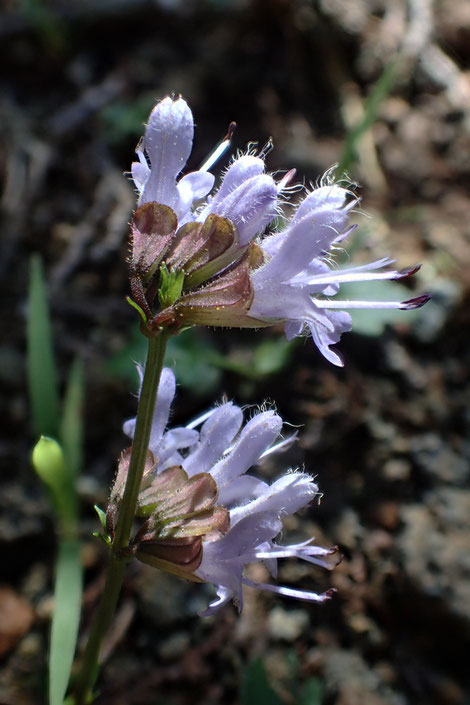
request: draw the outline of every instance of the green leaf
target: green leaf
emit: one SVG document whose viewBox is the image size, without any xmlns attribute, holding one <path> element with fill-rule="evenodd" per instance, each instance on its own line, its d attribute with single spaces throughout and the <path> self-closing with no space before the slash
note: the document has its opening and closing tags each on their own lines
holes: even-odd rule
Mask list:
<svg viewBox="0 0 470 705">
<path fill-rule="evenodd" d="M 103 511 L 99 506 L 95 504 L 94 507 L 96 513 L 103 529 L 106 530 L 107 526 L 106 525 L 106 512 Z"/>
<path fill-rule="evenodd" d="M 359 122 L 348 132 L 340 161 L 335 171 L 336 175 L 340 176 L 349 171 L 350 167 L 357 161 L 357 144 L 365 133 L 372 127 L 376 120 L 379 109 L 382 103 L 391 91 L 395 83 L 400 63 L 401 61 L 397 60 L 387 65 L 372 89 L 365 102 L 364 109 L 364 114 Z"/>
<path fill-rule="evenodd" d="M 107 141 L 112 144 L 118 143 L 130 137 L 137 138 L 142 134 L 143 129 L 143 125 L 148 118 L 150 112 L 155 103 L 155 97 L 153 92 L 147 92 L 137 97 L 133 96 L 128 100 L 119 101 L 114 100 L 100 111 L 100 118 L 104 124 L 104 128 L 103 133 Z"/>
<path fill-rule="evenodd" d="M 323 685 L 319 679 L 315 678 L 310 678 L 304 682 L 300 688 L 300 693 L 297 701 L 297 705 L 322 705 L 324 689 Z"/>
<path fill-rule="evenodd" d="M 275 374 L 281 371 L 287 364 L 291 355 L 293 348 L 292 342 L 287 340 L 283 337 L 277 337 L 277 338 L 266 340 L 255 347 L 253 354 L 253 363 L 257 374 L 262 375 L 266 375 Z"/>
<path fill-rule="evenodd" d="M 63 540 L 60 545 L 57 559 L 54 598 L 55 602 L 52 621 L 49 666 L 49 705 L 63 705 L 65 694 L 69 680 L 77 640 L 80 614 L 82 590 L 82 568 L 80 560 L 80 543 L 75 540 Z"/>
<path fill-rule="evenodd" d="M 194 395 L 204 396 L 213 392 L 221 380 L 221 372 L 216 366 L 219 358 L 219 354 L 204 331 L 197 328 L 193 328 L 180 335 L 171 339 L 168 344 L 167 353 L 168 364 L 175 369 L 176 378 L 181 385 L 189 389 Z"/>
<path fill-rule="evenodd" d="M 35 435 L 58 436 L 59 416 L 59 403 L 56 368 L 53 351 L 51 327 L 47 298 L 46 285 L 40 258 L 35 255 L 30 259 L 30 274 L 27 321 L 27 364 L 29 395 L 32 413 L 33 428 Z"/>
<path fill-rule="evenodd" d="M 75 482 L 83 463 L 83 413 L 84 391 L 84 369 L 82 361 L 76 359 L 73 364 L 69 376 L 64 399 L 62 420 L 60 430 L 60 436 L 65 457 L 66 469 L 70 479 L 71 488 L 75 491 Z"/>
<path fill-rule="evenodd" d="M 261 659 L 254 659 L 247 667 L 242 676 L 242 680 L 240 692 L 240 701 L 241 705 L 285 705 L 284 702 L 270 684 L 267 675 L 264 664 Z"/>
<path fill-rule="evenodd" d="M 42 0 L 20 0 L 19 4 L 20 10 L 34 29 L 40 36 L 48 48 L 56 52 L 63 52 L 67 45 L 67 32 L 68 28 L 60 17 L 58 12 L 49 8 L 47 3 Z"/>
<path fill-rule="evenodd" d="M 83 364 L 82 360 L 75 360 L 70 371 L 65 392 L 62 420 L 60 427 L 60 436 L 64 450 L 66 469 L 70 479 L 70 483 L 75 490 L 75 482 L 83 462 L 83 404 L 85 389 L 85 381 Z"/>
<path fill-rule="evenodd" d="M 126 298 L 127 303 L 137 311 L 143 322 L 145 325 L 147 322 L 147 317 L 145 313 L 141 307 L 131 298 L 128 295 Z"/>
</svg>

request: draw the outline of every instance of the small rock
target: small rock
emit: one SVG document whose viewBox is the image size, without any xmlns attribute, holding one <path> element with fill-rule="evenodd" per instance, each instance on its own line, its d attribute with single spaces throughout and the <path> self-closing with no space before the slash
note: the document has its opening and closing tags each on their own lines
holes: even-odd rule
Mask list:
<svg viewBox="0 0 470 705">
<path fill-rule="evenodd" d="M 325 661 L 325 682 L 327 693 L 336 695 L 335 703 L 343 705 L 405 705 L 406 701 L 403 695 L 393 690 L 382 680 L 379 673 L 371 670 L 361 656 L 355 652 L 333 648 L 327 650 Z"/>
<path fill-rule="evenodd" d="M 402 507 L 400 514 L 404 527 L 397 540 L 406 573 L 424 593 L 442 599 L 453 613 L 465 619 L 470 625 L 470 491 L 459 488 L 443 487 L 425 494 L 422 503 Z"/>
<path fill-rule="evenodd" d="M 12 589 L 7 586 L 0 586 L 0 656 L 2 657 L 9 653 L 23 635 L 27 633 L 33 623 L 34 613 L 32 606 Z"/>
<path fill-rule="evenodd" d="M 382 501 L 377 506 L 374 513 L 376 520 L 379 524 L 381 526 L 387 530 L 392 531 L 398 527 L 400 519 L 399 518 L 399 506 L 397 502 L 391 501 Z"/>
<path fill-rule="evenodd" d="M 407 460 L 403 459 L 395 458 L 387 461 L 384 465 L 382 470 L 384 477 L 388 480 L 394 481 L 399 480 L 406 480 L 409 478 L 411 469 L 410 464 Z"/>
<path fill-rule="evenodd" d="M 280 607 L 276 607 L 270 612 L 268 623 L 270 634 L 275 639 L 281 639 L 292 642 L 299 638 L 309 624 L 309 619 L 308 615 L 304 610 L 298 609 L 288 611 Z"/>
<path fill-rule="evenodd" d="M 181 657 L 189 647 L 190 640 L 188 634 L 183 632 L 177 632 L 172 635 L 160 645 L 158 650 L 160 657 L 164 660 L 174 660 Z"/>
<path fill-rule="evenodd" d="M 365 529 L 361 524 L 357 513 L 351 509 L 346 509 L 341 515 L 341 516 L 334 528 L 334 533 L 333 540 L 337 542 L 342 547 L 352 550 L 356 548 L 362 541 L 365 535 Z"/>
</svg>

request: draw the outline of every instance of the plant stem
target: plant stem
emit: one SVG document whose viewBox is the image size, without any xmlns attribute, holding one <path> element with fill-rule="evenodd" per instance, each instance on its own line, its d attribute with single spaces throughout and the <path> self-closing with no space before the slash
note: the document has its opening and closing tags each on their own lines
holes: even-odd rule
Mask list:
<svg viewBox="0 0 470 705">
<path fill-rule="evenodd" d="M 75 705 L 83 705 L 88 702 L 98 673 L 100 647 L 114 615 L 124 576 L 125 565 L 128 559 L 122 557 L 122 551 L 129 543 L 141 481 L 145 466 L 156 398 L 168 339 L 166 332 L 149 339 L 149 347 L 141 391 L 131 458 L 122 500 L 120 504 L 105 586 L 94 622 L 91 629 L 82 664 L 76 683 L 75 694 Z"/>
</svg>

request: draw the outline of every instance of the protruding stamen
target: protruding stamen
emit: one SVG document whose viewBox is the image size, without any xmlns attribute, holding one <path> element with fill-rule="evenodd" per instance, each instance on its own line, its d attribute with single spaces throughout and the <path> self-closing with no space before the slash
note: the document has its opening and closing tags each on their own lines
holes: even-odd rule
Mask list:
<svg viewBox="0 0 470 705">
<path fill-rule="evenodd" d="M 409 310 L 421 307 L 431 298 L 428 294 L 427 294 L 402 302 L 390 301 L 374 301 L 342 300 L 314 299 L 315 306 L 322 309 L 341 309 L 345 310 L 350 309 L 392 309 Z"/>
<path fill-rule="evenodd" d="M 403 310 L 411 310 L 419 308 L 425 305 L 430 299 L 431 295 L 427 294 L 423 294 L 423 295 L 401 302 L 399 307 Z"/>
<path fill-rule="evenodd" d="M 420 270 L 422 265 L 418 264 L 413 267 L 405 268 L 397 272 L 397 279 L 405 278 L 411 276 L 415 274 Z"/>
<path fill-rule="evenodd" d="M 199 171 L 208 171 L 221 157 L 228 148 L 230 146 L 233 135 L 236 128 L 236 123 L 232 121 L 229 125 L 226 134 L 223 139 L 214 149 L 209 155 L 199 169 Z"/>
<path fill-rule="evenodd" d="M 236 122 L 232 121 L 229 125 L 227 131 L 227 132 L 224 138 L 224 141 L 228 140 L 230 143 L 231 139 L 232 141 L 233 135 L 237 126 Z"/>
<path fill-rule="evenodd" d="M 278 182 L 277 187 L 278 192 L 280 192 L 285 189 L 295 176 L 296 172 L 296 168 L 292 168 L 284 175 L 282 179 Z"/>
<path fill-rule="evenodd" d="M 212 416 L 216 409 L 217 408 L 214 408 L 209 410 L 192 421 L 186 425 L 186 428 L 190 429 L 194 429 L 198 426 L 203 424 L 210 416 Z"/>
<path fill-rule="evenodd" d="M 258 155 L 259 157 L 260 158 L 264 160 L 269 153 L 274 149 L 274 146 L 272 137 L 269 137 L 268 141 L 266 143 L 261 149 Z"/>
<path fill-rule="evenodd" d="M 242 578 L 243 584 L 257 589 L 269 591 L 286 596 L 302 600 L 313 602 L 323 602 L 326 600 L 331 599 L 336 592 L 335 588 L 331 588 L 325 592 L 320 594 L 291 588 L 285 586 L 281 586 L 265 583 L 258 583 L 243 577 Z"/>
<path fill-rule="evenodd" d="M 273 453 L 278 452 L 292 445 L 296 441 L 297 437 L 297 432 L 291 436 L 273 445 L 266 450 L 260 455 L 260 459 L 265 457 Z"/>
</svg>

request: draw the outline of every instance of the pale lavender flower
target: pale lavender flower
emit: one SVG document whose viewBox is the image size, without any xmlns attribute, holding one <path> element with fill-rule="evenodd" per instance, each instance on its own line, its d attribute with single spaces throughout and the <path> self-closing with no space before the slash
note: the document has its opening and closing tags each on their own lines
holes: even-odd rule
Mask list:
<svg viewBox="0 0 470 705">
<path fill-rule="evenodd" d="M 182 461 L 182 457 L 179 451 L 188 448 L 197 442 L 199 435 L 197 431 L 187 427 L 179 427 L 166 431 L 172 402 L 175 395 L 176 387 L 175 376 L 169 368 L 163 368 L 158 389 L 158 398 L 153 417 L 149 444 L 149 448 L 158 463 L 158 470 L 161 471 L 173 465 L 179 465 Z M 136 418 L 126 421 L 123 428 L 125 434 L 132 438 L 134 437 Z M 141 383 L 143 376 L 143 369 L 138 364 L 137 369 Z"/>
<path fill-rule="evenodd" d="M 268 583 L 258 584 L 247 578 L 243 572 L 248 564 L 263 561 L 275 579 L 278 559 L 295 557 L 331 569 L 338 562 L 337 549 L 325 549 L 312 545 L 312 541 L 284 546 L 274 542 L 282 530 L 282 519 L 308 505 L 318 494 L 318 488 L 312 477 L 304 472 L 289 472 L 270 485 L 247 472 L 268 454 L 277 450 L 293 439 L 277 442 L 282 426 L 282 419 L 272 410 L 258 412 L 244 425 L 242 410 L 231 402 L 216 407 L 187 427 L 165 431 L 175 387 L 174 376 L 170 370 L 164 369 L 160 383 L 150 442 L 150 448 L 156 461 L 154 472 L 157 479 L 162 473 L 175 471 L 178 464 L 190 481 L 206 474 L 215 482 L 216 494 L 211 506 L 216 502 L 219 510 L 226 512 L 228 521 L 222 530 L 202 536 L 202 549 L 196 565 L 191 562 L 191 573 L 185 575 L 180 563 L 176 572 L 192 580 L 214 583 L 218 597 L 203 614 L 210 614 L 232 599 L 241 611 L 243 603 L 242 585 L 249 586 L 312 602 L 321 602 L 331 597 L 332 591 L 321 594 Z M 139 559 L 152 564 L 145 541 L 155 547 L 155 535 L 145 531 L 138 536 L 141 543 L 136 543 L 135 554 Z M 139 505 L 147 504 L 152 490 L 147 476 Z M 171 563 L 171 548 L 177 544 L 170 535 L 170 545 L 164 545 L 165 564 Z M 135 421 L 125 423 L 125 432 L 132 437 Z M 165 541 L 158 542 L 159 559 L 153 563 L 161 567 L 161 548 Z M 175 528 L 183 520 L 180 515 L 174 519 Z M 163 499 L 151 497 L 155 506 Z"/>
<path fill-rule="evenodd" d="M 310 192 L 300 203 L 285 229 L 264 239 L 261 244 L 265 259 L 263 265 L 253 272 L 251 277 L 254 293 L 248 316 L 264 321 L 284 322 L 286 336 L 289 340 L 301 334 L 306 325 L 309 329 L 312 337 L 322 354 L 333 364 L 342 366 L 343 362 L 338 354 L 330 349 L 330 345 L 338 342 L 342 333 L 351 330 L 351 316 L 346 312 L 338 309 L 352 308 L 385 309 L 394 308 L 407 310 L 421 306 L 430 298 L 426 295 L 401 302 L 395 301 L 348 301 L 333 299 L 342 283 L 400 279 L 416 272 L 419 268 L 381 271 L 394 261 L 386 258 L 365 265 L 340 269 L 330 269 L 331 249 L 348 236 L 354 228 L 348 225 L 349 213 L 359 202 L 351 193 L 336 184 L 322 186 Z"/>
<path fill-rule="evenodd" d="M 229 219 L 238 229 L 240 246 L 247 245 L 255 235 L 271 223 L 278 211 L 278 187 L 272 177 L 265 173 L 265 165 L 263 159 L 254 155 L 246 154 L 238 157 L 227 169 L 219 189 L 198 215 L 197 220 L 202 222 L 212 213 Z"/>
<path fill-rule="evenodd" d="M 143 137 L 136 150 L 139 161 L 132 164 L 131 171 L 134 182 L 139 192 L 139 205 L 155 202 L 168 206 L 175 211 L 180 226 L 190 221 L 204 222 L 210 214 L 220 215 L 230 220 L 238 228 L 241 246 L 245 245 L 276 216 L 278 190 L 273 178 L 265 173 L 265 166 L 262 158 L 251 155 L 242 155 L 230 165 L 217 192 L 198 213 L 193 207 L 211 191 L 215 178 L 207 169 L 211 167 L 211 158 L 197 171 L 192 172 L 176 180 L 184 168 L 191 152 L 194 130 L 193 116 L 187 103 L 180 97 L 175 100 L 167 97 L 156 104 L 151 114 Z"/>
<path fill-rule="evenodd" d="M 399 301 L 344 300 L 336 298 L 342 283 L 365 282 L 384 279 L 397 280 L 415 273 L 419 267 L 383 270 L 394 262 L 387 257 L 361 266 L 332 269 L 334 249 L 355 227 L 349 225 L 349 215 L 359 202 L 352 193 L 331 181 L 329 172 L 322 185 L 308 193 L 300 202 L 283 230 L 274 234 L 264 231 L 281 212 L 279 195 L 287 191 L 295 170 L 290 170 L 278 183 L 266 171 L 262 153 L 239 155 L 226 170 L 218 189 L 211 197 L 214 178 L 208 170 L 231 141 L 229 135 L 199 170 L 177 179 L 190 154 L 194 129 L 191 111 L 184 100 L 167 97 L 156 105 L 150 117 L 143 140 L 137 151 L 140 160 L 132 165 L 132 175 L 140 193 L 139 206 L 133 221 L 132 291 L 136 302 L 147 316 L 151 329 L 194 324 L 215 326 L 258 327 L 282 323 L 289 341 L 308 330 L 321 353 L 333 364 L 342 366 L 341 356 L 331 348 L 352 325 L 351 316 L 345 309 L 363 308 L 394 308 L 408 310 L 422 306 L 430 297 L 425 295 Z M 181 290 L 164 310 L 154 315 L 152 305 L 157 287 L 153 285 L 152 276 L 164 264 L 183 273 Z M 161 206 L 172 208 L 169 213 Z"/>
<path fill-rule="evenodd" d="M 155 202 L 168 206 L 174 210 L 181 224 L 185 221 L 194 202 L 205 197 L 214 185 L 214 176 L 206 171 L 191 172 L 177 181 L 178 176 L 184 168 L 191 152 L 194 132 L 193 116 L 186 102 L 181 98 L 174 99 L 167 97 L 156 104 L 150 116 L 144 136 L 136 150 L 139 161 L 132 164 L 131 171 L 134 182 L 140 194 L 139 205 L 151 202 Z"/>
</svg>

